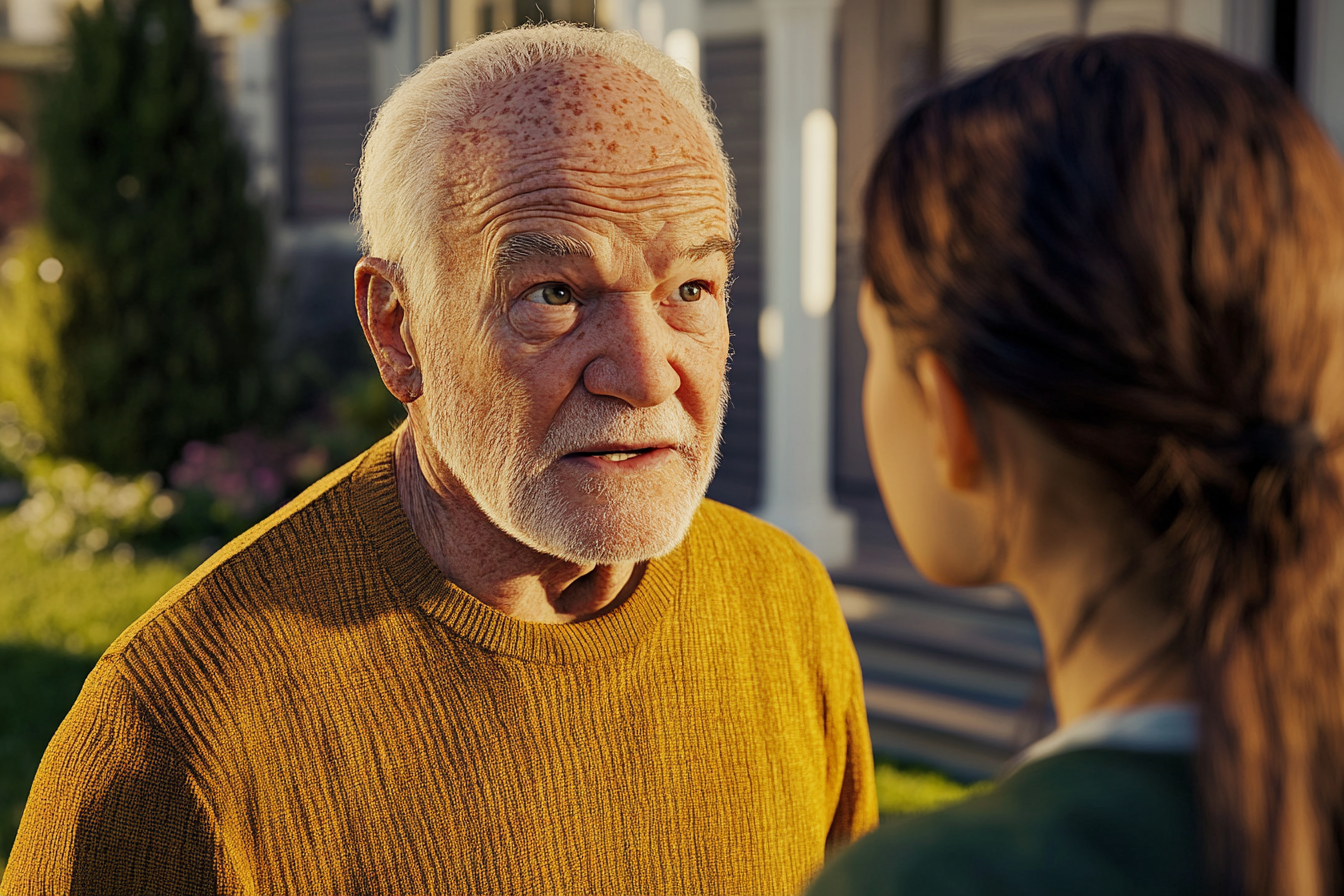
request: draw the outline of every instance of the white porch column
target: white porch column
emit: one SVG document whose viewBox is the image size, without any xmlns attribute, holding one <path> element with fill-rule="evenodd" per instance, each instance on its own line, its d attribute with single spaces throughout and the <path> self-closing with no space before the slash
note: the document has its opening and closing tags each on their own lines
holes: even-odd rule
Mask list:
<svg viewBox="0 0 1344 896">
<path fill-rule="evenodd" d="M 663 0 L 665 10 L 663 48 L 664 52 L 699 77 L 701 52 L 700 45 L 701 23 L 701 0 Z"/>
<path fill-rule="evenodd" d="M 794 535 L 830 567 L 849 563 L 855 549 L 853 516 L 834 505 L 831 493 L 831 306 L 835 293 L 836 221 L 836 131 L 832 115 L 833 19 L 837 0 L 760 0 L 765 30 L 765 74 L 764 309 L 760 323 L 762 351 L 765 357 L 764 492 L 760 516 Z"/>
<path fill-rule="evenodd" d="M 372 103 L 379 106 L 404 78 L 414 72 L 421 62 L 418 19 L 419 3 L 415 0 L 370 0 L 371 16 L 376 19 L 381 28 L 374 27 L 370 42 L 370 52 Z"/>
<path fill-rule="evenodd" d="M 1249 64 L 1256 66 L 1267 66 L 1271 60 L 1273 20 L 1272 0 L 1224 0 L 1221 11 L 1222 27 L 1222 49 Z"/>
<path fill-rule="evenodd" d="M 229 99 L 237 128 L 248 154 L 250 188 L 255 198 L 273 213 L 280 200 L 283 145 L 280 100 L 279 24 L 285 12 L 276 0 L 244 0 L 227 4 L 218 0 L 192 0 L 203 34 L 232 41 L 235 61 L 236 80 L 231 86 Z"/>
<path fill-rule="evenodd" d="M 270 207 L 280 202 L 282 159 L 278 30 L 281 11 L 275 3 L 255 0 L 238 6 L 244 11 L 237 41 L 237 64 L 239 75 L 236 104 L 238 117 L 249 149 L 252 187 L 258 199 Z"/>
<path fill-rule="evenodd" d="M 700 67 L 701 0 L 599 0 L 599 15 L 611 30 L 635 29 L 648 42 L 661 50 L 699 77 Z"/>
<path fill-rule="evenodd" d="M 1309 0 L 1299 5 L 1299 63 L 1297 77 L 1299 94 L 1338 147 L 1344 150 L 1344 56 L 1340 52 L 1344 45 L 1344 9 L 1337 0 Z"/>
<path fill-rule="evenodd" d="M 65 7 L 59 0 L 9 0 L 6 10 L 8 21 L 9 38 L 18 43 L 46 45 L 58 43 L 65 36 Z"/>
</svg>

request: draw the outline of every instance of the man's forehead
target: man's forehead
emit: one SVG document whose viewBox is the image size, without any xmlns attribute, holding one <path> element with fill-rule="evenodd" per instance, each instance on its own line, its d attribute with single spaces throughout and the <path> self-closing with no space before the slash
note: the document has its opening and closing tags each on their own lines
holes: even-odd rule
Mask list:
<svg viewBox="0 0 1344 896">
<path fill-rule="evenodd" d="M 597 135 L 639 131 L 660 134 L 673 125 L 675 118 L 690 115 L 649 75 L 633 67 L 593 57 L 580 57 L 544 63 L 480 93 L 476 111 L 466 122 L 467 129 L 501 133 L 515 130 L 523 142 L 595 135 L 587 139 L 601 140 Z"/>
<path fill-rule="evenodd" d="M 496 267 L 493 258 L 504 239 L 524 231 L 565 234 L 617 252 L 665 249 L 674 230 L 677 251 L 715 237 L 731 236 L 728 189 L 720 153 L 703 125 L 651 77 L 635 69 L 588 57 L 542 65 L 481 95 L 478 112 L 448 140 L 439 159 L 441 195 L 440 225 L 447 250 L 468 263 Z M 535 245 L 527 254 L 536 257 Z"/>
<path fill-rule="evenodd" d="M 647 74 L 628 66 L 588 57 L 546 63 L 481 93 L 477 111 L 448 139 L 438 160 L 442 184 L 451 192 L 480 198 L 523 179 L 561 170 L 591 174 L 596 183 L 608 178 L 689 166 L 722 178 L 721 163 L 716 147 L 700 121 Z"/>
</svg>

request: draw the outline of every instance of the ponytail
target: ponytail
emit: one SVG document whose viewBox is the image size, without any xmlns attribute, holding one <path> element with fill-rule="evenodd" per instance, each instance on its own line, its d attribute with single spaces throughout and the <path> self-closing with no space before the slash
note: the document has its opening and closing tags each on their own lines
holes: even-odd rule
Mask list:
<svg viewBox="0 0 1344 896">
<path fill-rule="evenodd" d="M 1243 476 L 1247 499 L 1223 520 L 1207 510 L 1206 520 L 1184 525 L 1180 555 L 1190 564 L 1185 629 L 1203 711 L 1199 779 L 1211 878 L 1215 893 L 1320 896 L 1339 892 L 1343 881 L 1340 864 L 1344 830 L 1344 690 L 1340 610 L 1344 572 L 1338 559 L 1344 542 L 1344 515 L 1339 472 L 1325 446 L 1298 427 L 1273 438 L 1296 443 L 1284 455 Z"/>
<path fill-rule="evenodd" d="M 1279 82 L 1194 44 L 1153 35 L 1058 42 L 925 99 L 907 114 L 880 156 L 867 191 L 867 272 L 894 322 L 950 362 L 968 390 L 1019 408 L 1061 444 L 1096 463 L 1145 524 L 1167 576 L 1164 597 L 1181 626 L 1169 648 L 1192 666 L 1203 732 L 1195 760 L 1210 884 L 1221 896 L 1324 896 L 1344 889 L 1344 633 L 1344 230 L 1344 166 L 1319 128 Z"/>
</svg>

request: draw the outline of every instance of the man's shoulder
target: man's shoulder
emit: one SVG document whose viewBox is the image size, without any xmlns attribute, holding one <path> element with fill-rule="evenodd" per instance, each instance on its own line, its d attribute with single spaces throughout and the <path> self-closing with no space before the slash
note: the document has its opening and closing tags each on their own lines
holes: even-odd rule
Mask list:
<svg viewBox="0 0 1344 896">
<path fill-rule="evenodd" d="M 830 577 L 821 562 L 792 536 L 773 525 L 738 509 L 707 499 L 701 504 L 686 540 L 687 562 L 693 566 L 692 578 L 703 587 L 771 597 L 768 601 L 732 602 L 740 606 L 755 606 L 771 614 L 795 606 L 811 620 L 818 612 L 838 617 L 838 606 Z"/>
<path fill-rule="evenodd" d="M 789 533 L 749 513 L 725 504 L 707 498 L 702 500 L 688 537 L 695 540 L 698 547 L 708 547 L 716 553 L 742 561 L 758 560 L 779 566 L 779 571 L 790 571 L 813 577 L 826 577 L 825 570 L 819 560 Z"/>
<path fill-rule="evenodd" d="M 339 559 L 359 550 L 352 542 L 360 527 L 350 494 L 352 480 L 378 446 L 320 479 L 283 507 L 220 549 L 170 590 L 112 643 L 106 655 L 121 655 L 165 626 L 179 629 L 197 624 L 224 611 L 264 607 L 270 598 L 294 597 L 316 585 Z"/>
</svg>

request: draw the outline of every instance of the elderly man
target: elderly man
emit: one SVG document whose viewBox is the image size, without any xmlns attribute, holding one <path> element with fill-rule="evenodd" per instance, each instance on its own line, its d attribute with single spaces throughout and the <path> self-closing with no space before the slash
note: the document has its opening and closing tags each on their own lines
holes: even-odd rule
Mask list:
<svg viewBox="0 0 1344 896">
<path fill-rule="evenodd" d="M 43 759 L 4 884 L 5 892 L 776 894 L 800 887 L 832 848 L 875 822 L 871 761 L 856 659 L 824 569 L 790 538 L 746 515 L 702 499 L 714 467 L 725 398 L 726 294 L 733 248 L 730 177 L 714 123 L 692 78 L 634 37 L 550 25 L 490 36 L 433 63 L 405 82 L 380 111 L 361 162 L 360 207 L 368 254 L 354 272 L 359 315 L 387 387 L 410 408 L 406 426 L 223 551 L 169 594 L 106 652 Z"/>
</svg>

